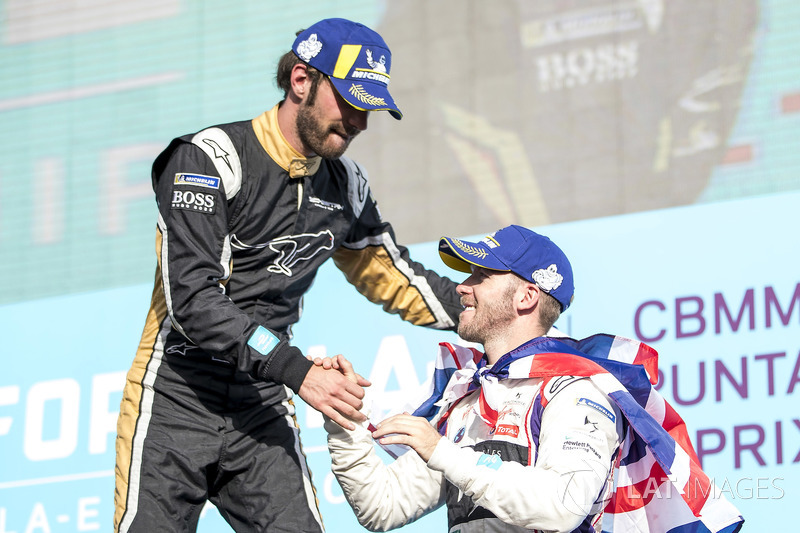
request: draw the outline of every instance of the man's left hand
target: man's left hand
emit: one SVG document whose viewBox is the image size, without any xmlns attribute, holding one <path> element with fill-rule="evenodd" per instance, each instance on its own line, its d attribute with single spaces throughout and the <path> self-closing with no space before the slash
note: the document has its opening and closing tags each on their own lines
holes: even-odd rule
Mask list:
<svg viewBox="0 0 800 533">
<path fill-rule="evenodd" d="M 441 436 L 433 426 L 423 417 L 418 417 L 405 413 L 390 417 L 378 424 L 377 430 L 371 435 L 382 444 L 404 444 L 414 449 L 423 460 L 427 462 L 430 458 Z"/>
</svg>

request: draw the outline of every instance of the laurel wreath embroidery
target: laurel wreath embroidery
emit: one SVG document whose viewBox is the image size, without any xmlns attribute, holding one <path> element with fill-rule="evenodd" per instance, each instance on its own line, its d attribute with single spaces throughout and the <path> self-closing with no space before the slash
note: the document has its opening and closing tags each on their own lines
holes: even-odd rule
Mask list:
<svg viewBox="0 0 800 533">
<path fill-rule="evenodd" d="M 458 248 L 471 255 L 479 258 L 483 258 L 488 255 L 486 251 L 476 247 L 464 244 L 463 242 L 457 239 L 453 239 L 453 241 Z"/>
<path fill-rule="evenodd" d="M 364 103 L 368 105 L 375 106 L 384 106 L 387 104 L 383 98 L 376 97 L 369 94 L 363 90 L 363 86 L 359 84 L 360 85 L 353 84 L 349 91 L 355 98 Z"/>
</svg>

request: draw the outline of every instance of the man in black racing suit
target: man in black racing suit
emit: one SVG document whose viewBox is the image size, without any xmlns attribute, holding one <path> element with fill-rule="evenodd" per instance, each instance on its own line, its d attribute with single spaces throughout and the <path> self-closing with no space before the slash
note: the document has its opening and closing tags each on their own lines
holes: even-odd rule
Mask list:
<svg viewBox="0 0 800 533">
<path fill-rule="evenodd" d="M 411 260 L 406 249 L 396 244 L 392 227 L 382 220 L 363 169 L 342 155 L 355 135 L 366 128 L 369 110 L 387 110 L 398 120 L 401 116 L 387 89 L 392 56 L 381 36 L 364 26 L 342 19 L 326 19 L 299 33 L 291 50 L 279 62 L 277 80 L 286 93 L 284 101 L 255 119 L 216 126 L 175 139 L 153 163 L 153 183 L 159 210 L 156 244 L 158 264 L 152 301 L 137 354 L 127 377 L 118 423 L 114 531 L 194 531 L 205 501 L 212 501 L 236 531 L 323 531 L 323 527 L 294 416 L 293 393 L 346 428 L 364 419 L 359 411 L 364 390 L 335 371 L 316 367 L 290 342 L 290 327 L 299 319 L 302 299 L 321 265 L 330 257 L 363 295 L 413 324 L 455 330 L 460 306 L 455 284 Z"/>
</svg>

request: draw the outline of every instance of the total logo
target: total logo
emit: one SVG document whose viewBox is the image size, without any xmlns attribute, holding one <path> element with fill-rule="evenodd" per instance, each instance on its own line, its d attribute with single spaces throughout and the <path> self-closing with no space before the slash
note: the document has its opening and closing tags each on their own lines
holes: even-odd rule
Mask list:
<svg viewBox="0 0 800 533">
<path fill-rule="evenodd" d="M 519 434 L 519 427 L 517 426 L 506 425 L 500 424 L 496 429 L 496 435 L 503 435 L 510 436 L 516 438 Z"/>
<path fill-rule="evenodd" d="M 173 195 L 171 205 L 171 209 L 180 209 L 196 211 L 211 214 L 215 213 L 215 195 L 208 193 L 201 193 L 190 191 L 173 191 Z"/>
</svg>

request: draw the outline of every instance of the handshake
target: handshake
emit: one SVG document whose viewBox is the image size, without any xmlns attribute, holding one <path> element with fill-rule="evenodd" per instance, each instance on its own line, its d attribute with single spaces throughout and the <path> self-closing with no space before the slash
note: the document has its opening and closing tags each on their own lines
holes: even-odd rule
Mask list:
<svg viewBox="0 0 800 533">
<path fill-rule="evenodd" d="M 365 393 L 363 387 L 371 386 L 371 382 L 356 372 L 351 363 L 342 354 L 331 357 L 306 357 L 314 363 L 300 389 L 300 396 L 327 417 L 346 430 L 356 430 L 355 423 L 367 422 L 367 417 L 361 411 Z M 412 416 L 408 412 L 391 416 L 370 429 L 372 436 L 381 446 L 405 445 L 413 449 L 427 462 L 441 436 L 425 417 Z M 321 402 L 320 407 L 309 402 L 304 395 L 304 388 L 313 371 L 312 379 L 316 382 L 317 375 L 324 376 L 328 385 L 341 385 L 340 389 L 325 388 L 330 391 L 329 403 Z"/>
</svg>

